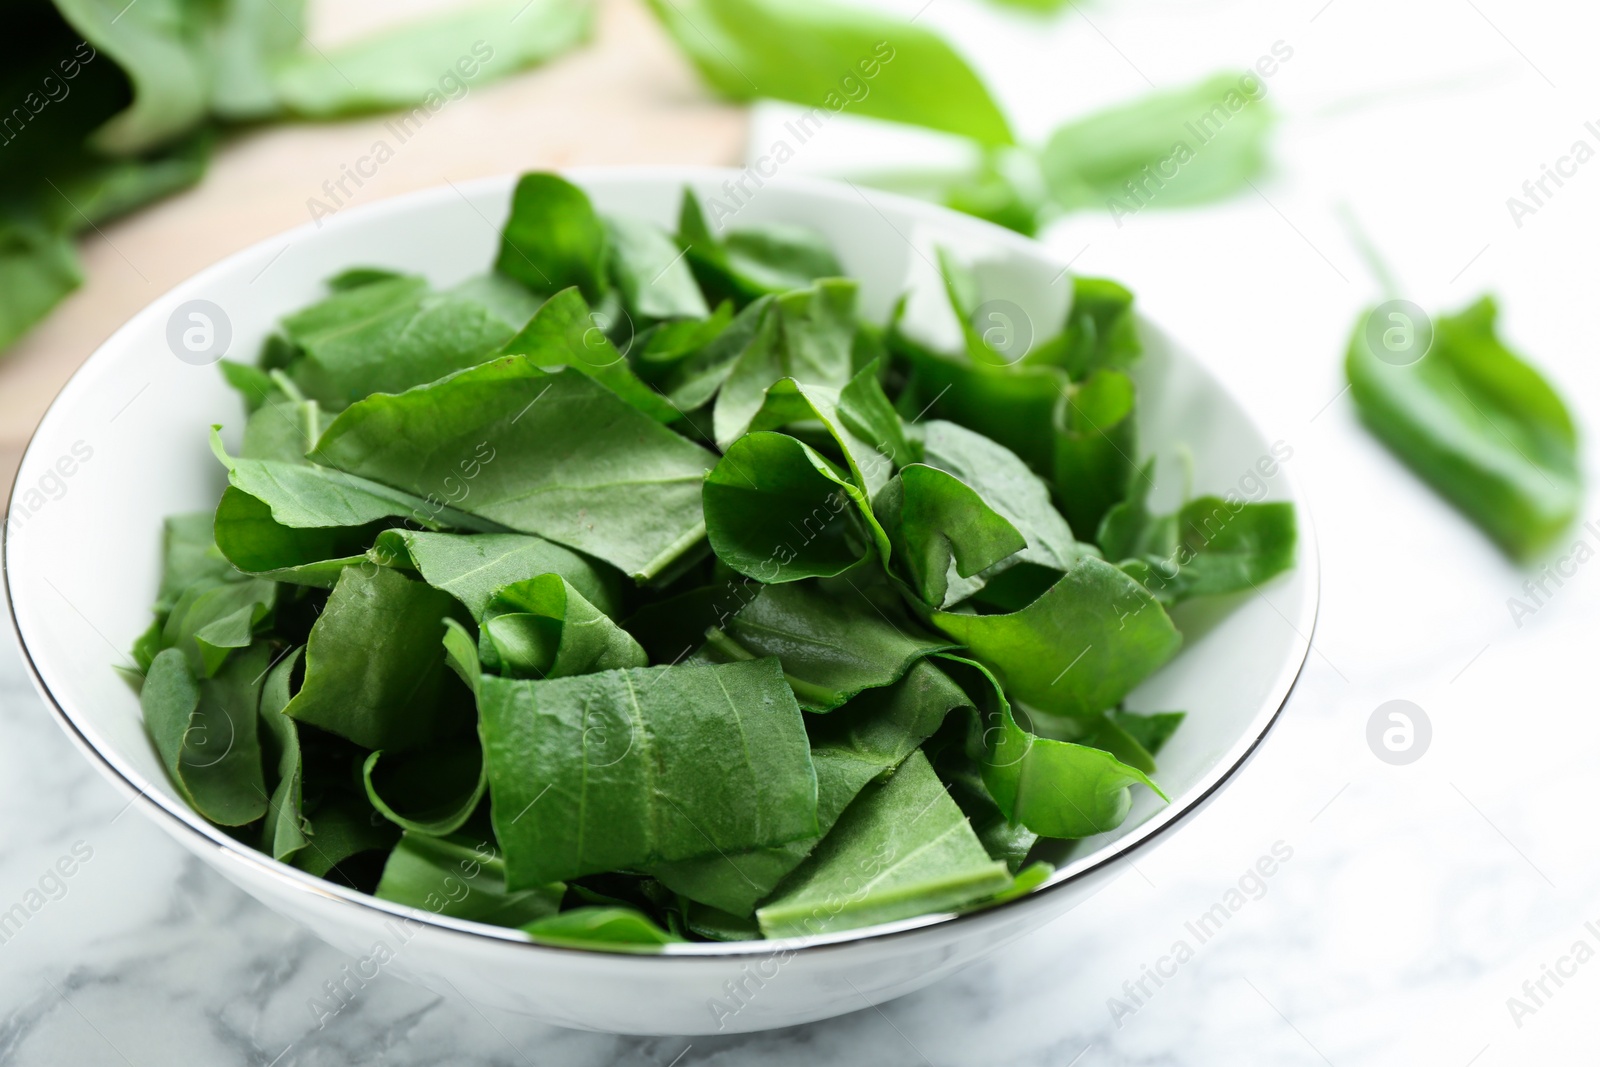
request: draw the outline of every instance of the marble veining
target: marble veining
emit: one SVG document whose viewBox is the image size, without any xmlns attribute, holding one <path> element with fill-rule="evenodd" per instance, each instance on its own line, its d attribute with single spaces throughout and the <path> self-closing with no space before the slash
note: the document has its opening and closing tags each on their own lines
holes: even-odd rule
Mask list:
<svg viewBox="0 0 1600 1067">
<path fill-rule="evenodd" d="M 1571 902 L 1600 888 L 1593 871 L 1561 885 L 1561 906 L 1549 907 L 1550 885 L 1469 808 L 1436 794 L 1422 821 L 1384 821 L 1396 793 L 1378 765 L 1353 765 L 1347 788 L 1329 774 L 1322 789 L 1290 791 L 1277 811 L 1262 811 L 1258 797 L 1296 776 L 1287 751 L 1336 725 L 1345 682 L 1313 663 L 1285 721 L 1240 786 L 1083 908 L 1094 920 L 1069 934 L 1059 922 L 931 989 L 835 1020 L 783 1031 L 736 1037 L 637 1039 L 563 1031 L 425 992 L 387 974 L 369 984 L 342 1013 L 319 1027 L 310 1000 L 347 960 L 235 889 L 138 815 L 120 816 L 124 804 L 71 747 L 24 683 L 16 648 L 0 648 L 0 809 L 21 834 L 0 860 L 0 897 L 8 906 L 77 841 L 94 854 L 0 949 L 0 1062 L 19 1065 L 64 1063 L 316 1065 L 472 1063 L 507 1064 L 1012 1064 L 1016 1065 L 1379 1062 L 1420 1025 L 1464 1050 L 1460 1063 L 1509 1030 L 1496 997 L 1481 997 L 1471 1037 L 1414 1012 L 1418 1004 L 1444 1018 L 1534 940 L 1580 927 Z M 1199 941 L 1193 921 L 1224 898 L 1274 845 L 1293 852 L 1220 928 Z M 1138 981 L 1180 939 L 1194 951 L 1162 985 Z M 1418 921 L 1383 924 L 1382 909 L 1360 909 L 1379 930 L 1351 920 L 1352 905 L 1387 897 Z M 1458 822 L 1462 840 L 1435 832 Z"/>
</svg>

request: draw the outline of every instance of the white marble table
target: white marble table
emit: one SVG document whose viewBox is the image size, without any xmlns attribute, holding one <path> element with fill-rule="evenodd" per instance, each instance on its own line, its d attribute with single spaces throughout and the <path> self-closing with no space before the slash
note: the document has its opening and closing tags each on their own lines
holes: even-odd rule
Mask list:
<svg viewBox="0 0 1600 1067">
<path fill-rule="evenodd" d="M 1592 437 L 1600 425 L 1600 368 L 1592 326 L 1600 220 L 1600 165 L 1580 175 L 1518 229 L 1504 200 L 1570 146 L 1600 109 L 1589 16 L 1495 0 L 1427 3 L 1132 0 L 1070 16 L 1055 30 L 962 33 L 1035 134 L 1076 97 L 1093 104 L 1253 59 L 1276 39 L 1292 40 L 1297 55 L 1272 82 L 1286 121 L 1276 175 L 1255 194 L 1201 213 L 1142 213 L 1119 230 L 1102 215 L 1066 221 L 1050 238 L 1084 270 L 1131 281 L 1148 313 L 1216 366 L 1295 454 L 1290 467 L 1309 486 L 1321 541 L 1324 599 L 1314 654 L 1285 714 L 1245 774 L 1206 811 L 1141 859 L 1136 870 L 1083 906 L 1094 936 L 1069 936 L 1059 924 L 928 991 L 826 1023 L 744 1038 L 627 1039 L 554 1030 L 436 997 L 383 976 L 322 1030 L 307 1002 L 347 961 L 221 881 L 142 818 L 68 744 L 29 687 L 9 635 L 0 642 L 0 909 L 39 904 L 0 947 L 0 1064 L 366 1065 L 371 1064 L 1015 1064 L 1032 1067 L 1168 1064 L 1415 1064 L 1474 1067 L 1593 1060 L 1600 976 L 1600 853 L 1595 837 L 1600 564 L 1585 564 L 1519 627 L 1506 606 L 1526 579 L 1365 436 L 1340 388 L 1338 361 L 1350 322 L 1376 291 L 1334 209 L 1350 203 L 1418 302 L 1452 310 L 1488 288 L 1502 295 L 1507 335 L 1551 372 Z M 1367 748 L 1366 722 L 1381 702 L 1414 700 L 1433 723 L 1431 748 L 1411 766 L 1387 766 Z M 1203 945 L 1188 928 L 1278 843 L 1293 856 Z M 1159 988 L 1145 974 L 1182 939 L 1195 951 Z M 959 32 L 971 7 L 946 0 L 926 17 Z M 1044 62 L 1051 49 L 1083 57 L 1078 67 Z M 70 878 L 48 874 L 77 848 Z M 805 169 L 830 169 L 820 147 Z"/>
</svg>

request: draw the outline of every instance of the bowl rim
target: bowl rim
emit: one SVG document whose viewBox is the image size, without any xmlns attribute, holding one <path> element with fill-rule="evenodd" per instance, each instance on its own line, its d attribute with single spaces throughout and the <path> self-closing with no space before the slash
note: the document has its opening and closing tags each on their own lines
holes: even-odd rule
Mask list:
<svg viewBox="0 0 1600 1067">
<path fill-rule="evenodd" d="M 1206 806 L 1253 758 L 1297 688 L 1313 645 L 1320 608 L 1320 562 L 1311 507 L 1293 474 L 1281 469 L 1285 498 L 1296 507 L 1299 531 L 1295 569 L 1310 586 L 1298 620 L 1285 619 L 1299 639 L 1272 683 L 1278 698 L 1265 701 L 1251 722 L 1206 775 L 1198 792 L 1160 809 L 1120 839 L 1061 865 L 1043 882 L 1016 897 L 972 911 L 932 913 L 850 930 L 783 938 L 719 942 L 685 942 L 656 946 L 579 946 L 536 941 L 518 929 L 452 918 L 341 886 L 272 858 L 213 827 L 179 800 L 168 797 L 113 754 L 99 746 L 47 684 L 22 631 L 12 586 L 10 523 L 0 541 L 0 569 L 9 623 L 31 680 L 63 731 L 120 791 L 131 795 L 125 807 L 137 806 L 175 837 L 213 846 L 226 859 L 293 890 L 451 934 L 468 936 L 539 952 L 685 961 L 839 949 L 897 939 L 932 929 L 1020 914 L 1044 906 L 1050 894 L 1093 875 L 1152 843 Z M 28 464 L 42 430 L 98 362 L 111 360 L 120 338 L 176 291 L 196 287 L 235 268 L 237 263 L 328 228 L 340 228 L 381 215 L 402 215 L 433 200 L 510 191 L 519 174 L 502 174 L 412 191 L 353 208 L 323 222 L 309 222 L 251 243 L 183 280 L 144 306 L 96 347 L 57 393 L 32 433 L 17 465 L 19 472 Z M 863 201 L 877 212 L 876 200 L 949 228 L 964 229 L 1033 257 L 1061 259 L 1042 243 L 980 219 L 903 195 L 873 189 L 871 199 L 853 182 L 783 175 L 766 183 L 813 199 Z M 581 186 L 608 182 L 716 185 L 745 173 L 742 168 L 654 164 L 549 168 Z M 1227 383 L 1185 350 L 1224 395 L 1251 416 Z M 18 476 L 6 505 L 13 506 L 25 482 Z"/>
</svg>

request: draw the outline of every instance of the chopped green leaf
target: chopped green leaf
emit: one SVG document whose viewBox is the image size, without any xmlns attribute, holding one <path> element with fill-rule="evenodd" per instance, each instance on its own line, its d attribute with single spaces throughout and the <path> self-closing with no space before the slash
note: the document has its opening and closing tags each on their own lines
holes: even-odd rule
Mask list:
<svg viewBox="0 0 1600 1067">
<path fill-rule="evenodd" d="M 813 230 L 781 224 L 769 224 L 730 231 L 725 240 L 717 237 L 707 223 L 699 202 L 691 190 L 684 190 L 677 240 L 687 251 L 687 262 L 709 300 L 734 302 L 742 306 L 761 297 L 806 288 L 815 280 L 841 276 L 843 272 L 830 246 Z M 716 225 L 736 210 L 714 196 L 710 201 Z"/>
<path fill-rule="evenodd" d="M 493 593 L 506 586 L 543 574 L 559 574 L 590 602 L 615 618 L 620 600 L 620 583 L 616 572 L 558 544 L 527 534 L 486 534 L 464 535 L 393 529 L 381 533 L 369 555 L 379 565 L 417 571 L 428 584 L 457 598 L 476 621 L 482 621 Z"/>
<path fill-rule="evenodd" d="M 348 408 L 329 427 L 312 455 L 317 462 L 418 495 L 455 492 L 459 509 L 525 533 L 535 534 L 601 558 L 642 579 L 655 576 L 703 537 L 699 485 L 715 457 L 641 413 L 574 369 L 548 375 L 525 359 L 513 355 L 395 396 L 375 395 Z"/>
<path fill-rule="evenodd" d="M 1136 475 L 1137 438 L 1134 414 L 1135 392 L 1131 379 L 1117 371 L 1102 370 L 1073 385 L 1060 411 L 1054 466 L 1055 495 L 1074 533 L 1084 539 L 1093 539 L 1107 511 L 1125 498 Z"/>
<path fill-rule="evenodd" d="M 777 656 L 801 706 L 811 712 L 828 712 L 863 690 L 894 683 L 921 657 L 952 644 L 922 630 L 888 597 L 872 598 L 884 587 L 863 587 L 859 580 L 845 575 L 827 589 L 814 582 L 767 586 L 719 631 L 708 631 L 708 654 L 733 660 Z"/>
<path fill-rule="evenodd" d="M 919 600 L 932 608 L 943 608 L 964 599 L 983 583 L 974 576 L 1024 549 L 1027 543 L 1016 527 L 988 505 L 978 493 L 950 474 L 930 465 L 916 464 L 905 467 L 875 500 L 875 511 L 890 540 L 895 561 L 904 568 L 906 580 Z"/>
<path fill-rule="evenodd" d="M 551 573 L 504 586 L 493 595 L 483 616 L 483 631 L 495 651 L 499 672 L 511 677 L 553 678 L 646 666 L 648 657 L 636 641 L 561 576 Z"/>
<path fill-rule="evenodd" d="M 261 643 L 234 659 L 214 678 L 197 679 L 181 651 L 169 648 L 156 655 L 145 678 L 140 698 L 147 728 L 174 785 L 185 799 L 208 820 L 223 826 L 244 826 L 262 817 L 269 809 L 256 721 L 262 680 L 270 660 L 270 646 Z"/>
<path fill-rule="evenodd" d="M 504 862 L 492 846 L 464 835 L 435 836 L 408 830 L 395 846 L 386 863 L 374 896 L 435 914 L 515 928 L 550 917 L 558 912 L 566 888 L 559 883 L 507 893 Z"/>
<path fill-rule="evenodd" d="M 474 737 L 445 740 L 423 752 L 384 757 L 382 750 L 372 752 L 363 763 L 362 776 L 368 799 L 383 816 L 410 833 L 444 836 L 457 831 L 470 818 L 486 791 L 487 783 L 479 741 Z"/>
<path fill-rule="evenodd" d="M 460 612 L 453 597 L 387 569 L 370 565 L 345 568 L 309 634 L 304 684 L 285 709 L 287 716 L 346 738 L 365 748 L 403 750 L 435 740 L 460 725 L 466 696 L 444 668 L 443 619 Z"/>
<path fill-rule="evenodd" d="M 535 365 L 549 369 L 568 365 L 586 374 L 638 409 L 660 422 L 671 422 L 681 414 L 669 400 L 649 387 L 636 376 L 621 353 L 597 324 L 589 306 L 575 286 L 555 293 L 538 311 L 521 331 L 500 349 L 500 355 L 524 355 Z"/>
<path fill-rule="evenodd" d="M 1074 276 L 1073 281 L 1073 299 L 1064 330 L 1059 335 L 1031 349 L 1022 359 L 1025 364 L 1046 364 L 1062 367 L 1076 381 L 1102 370 L 1127 370 L 1144 350 L 1133 311 L 1134 296 L 1126 287 L 1108 279 Z"/>
<path fill-rule="evenodd" d="M 228 469 L 229 485 L 267 505 L 274 522 L 291 528 L 359 527 L 394 518 L 407 518 L 425 525 L 447 525 L 462 529 L 495 530 L 499 525 L 455 510 L 430 493 L 427 499 L 325 466 L 310 463 L 228 457 L 213 426 L 212 450 Z M 483 452 L 462 459 L 463 470 L 476 466 Z M 441 477 L 453 479 L 449 485 L 458 486 L 462 481 L 455 471 L 447 469 Z"/>
<path fill-rule="evenodd" d="M 522 888 L 592 873 L 785 843 L 816 834 L 816 781 L 799 709 L 775 659 L 719 665 L 684 665 L 622 670 L 551 680 L 508 680 L 486 675 L 480 681 L 479 706 L 496 835 L 506 855 L 509 887 Z"/>
<path fill-rule="evenodd" d="M 1185 712 L 1138 713 L 1123 711 L 1109 712 L 1109 718 L 1126 733 L 1133 738 L 1152 756 L 1159 755 L 1160 750 L 1185 718 Z"/>
<path fill-rule="evenodd" d="M 621 292 L 626 306 L 633 314 L 645 319 L 705 319 L 711 312 L 680 249 L 670 236 L 654 224 L 626 217 L 608 216 L 603 219 L 608 239 L 608 264 L 612 278 Z"/>
<path fill-rule="evenodd" d="M 979 674 L 972 686 L 983 691 L 981 712 L 969 740 L 969 753 L 982 764 L 983 783 L 1010 824 L 1024 826 L 1042 836 L 1073 839 L 1105 832 L 1121 824 L 1131 805 L 1130 786 L 1141 783 L 1166 798 L 1141 769 L 1127 764 L 1105 749 L 1040 737 L 1017 724 L 1010 703 L 993 675 L 976 663 L 949 656 L 948 662 Z M 1148 762 L 1148 755 L 1140 749 L 1137 757 Z"/>
<path fill-rule="evenodd" d="M 335 292 L 322 302 L 286 318 L 282 324 L 286 335 L 305 352 L 304 363 L 293 366 L 290 373 L 302 391 L 333 411 L 375 393 L 397 393 L 485 361 L 517 332 L 525 319 L 510 320 L 472 291 L 435 293 L 419 277 L 401 276 Z"/>
<path fill-rule="evenodd" d="M 277 780 L 269 800 L 262 833 L 262 850 L 282 862 L 306 846 L 309 826 L 303 811 L 303 767 L 297 724 L 283 713 L 292 696 L 291 682 L 304 650 L 296 649 L 289 654 L 281 657 L 266 675 L 259 703 L 262 737 L 267 764 L 276 766 Z"/>
<path fill-rule="evenodd" d="M 1018 560 L 1058 571 L 1066 571 L 1084 552 L 1060 512 L 1052 505 L 1048 486 L 1013 453 L 980 434 L 949 422 L 934 420 L 927 423 L 923 443 L 926 464 L 949 473 L 974 490 L 993 511 L 1010 523 L 1028 543 L 1018 554 Z"/>
<path fill-rule="evenodd" d="M 512 198 L 511 214 L 504 228 L 496 269 L 539 293 L 549 295 L 575 285 L 588 301 L 598 301 L 608 288 L 606 273 L 607 237 L 605 226 L 582 190 L 553 174 L 525 174 L 519 180 Z"/>
<path fill-rule="evenodd" d="M 683 940 L 663 930 L 642 913 L 633 909 L 602 907 L 581 907 L 523 925 L 522 929 L 536 941 L 551 944 L 586 947 L 607 946 L 655 946 Z"/>
<path fill-rule="evenodd" d="M 225 557 L 220 554 L 213 541 L 213 515 L 208 512 L 174 514 L 165 520 L 163 534 L 163 568 L 156 609 L 159 613 L 167 613 L 187 589 L 198 584 L 235 580 L 240 577 Z"/>
<path fill-rule="evenodd" d="M 973 656 L 998 673 L 1008 693 L 1046 712 L 1082 717 L 1108 709 L 1175 654 L 1182 639 L 1158 601 L 1144 587 L 1112 565 L 1090 556 L 1076 561 L 1057 582 L 1035 602 L 1014 613 L 1002 615 L 934 613 L 933 624 L 970 649 Z"/>
<path fill-rule="evenodd" d="M 828 933 L 950 909 L 1006 888 L 1013 880 L 1004 863 L 993 862 L 920 750 L 908 757 L 886 783 L 865 787 L 815 851 L 756 912 L 763 933 L 770 938 Z"/>
<path fill-rule="evenodd" d="M 1293 505 L 1283 502 L 1248 503 L 1231 494 L 1229 498 L 1202 496 L 1189 501 L 1176 515 L 1151 517 L 1147 505 L 1148 471 L 1128 500 L 1110 510 L 1100 528 L 1099 542 L 1107 555 L 1140 581 L 1163 603 L 1174 604 L 1194 596 L 1226 594 L 1254 588 L 1292 567 L 1295 555 L 1296 527 Z"/>
<path fill-rule="evenodd" d="M 330 588 L 336 583 L 344 566 L 362 561 L 369 546 L 383 527 L 382 520 L 361 526 L 321 527 L 291 527 L 277 523 L 268 504 L 230 485 L 224 492 L 215 516 L 215 533 L 218 549 L 240 571 L 276 581 Z"/>
<path fill-rule="evenodd" d="M 763 582 L 789 582 L 811 577 L 832 577 L 854 566 L 874 550 L 886 558 L 890 548 L 862 490 L 843 472 L 805 443 L 784 434 L 764 431 L 746 434 L 734 442 L 703 483 L 705 527 L 712 550 L 728 567 Z"/>
<path fill-rule="evenodd" d="M 176 648 L 183 652 L 197 676 L 204 678 L 214 676 L 233 651 L 248 647 L 252 642 L 257 626 L 262 623 L 276 602 L 277 589 L 271 581 L 251 580 L 191 584 L 179 598 L 167 617 L 160 636 L 160 648 Z"/>
<path fill-rule="evenodd" d="M 864 786 L 892 771 L 928 737 L 938 730 L 951 710 L 970 703 L 965 693 L 927 660 L 920 660 L 895 684 L 862 691 L 847 704 L 825 717 L 807 719 L 818 784 L 817 814 L 819 835 L 779 847 L 726 854 L 660 865 L 651 872 L 670 888 L 736 917 L 746 917 L 811 851 Z"/>
<path fill-rule="evenodd" d="M 1003 447 L 1018 456 L 1037 474 L 1049 475 L 1054 464 L 1056 415 L 1071 381 L 1062 369 L 1044 365 L 999 365 L 939 354 L 916 346 L 896 330 L 891 330 L 889 344 L 909 362 L 912 378 L 907 390 L 913 411 L 935 420 L 947 420 L 984 437 L 994 446 Z"/>
<path fill-rule="evenodd" d="M 296 852 L 290 859 L 294 865 L 318 877 L 340 877 L 345 882 L 351 881 L 345 866 L 357 857 L 371 856 L 391 848 L 400 835 L 399 829 L 382 817 L 367 801 L 363 793 L 339 791 L 326 795 L 310 814 L 306 847 Z"/>
<path fill-rule="evenodd" d="M 801 385 L 844 387 L 852 377 L 851 347 L 855 329 L 856 283 L 843 279 L 826 279 L 808 288 L 796 290 L 775 298 L 771 306 L 772 327 L 758 333 L 742 351 L 718 394 L 714 416 L 715 436 L 723 449 L 748 429 L 767 400 L 769 390 L 782 379 L 792 379 Z"/>
</svg>

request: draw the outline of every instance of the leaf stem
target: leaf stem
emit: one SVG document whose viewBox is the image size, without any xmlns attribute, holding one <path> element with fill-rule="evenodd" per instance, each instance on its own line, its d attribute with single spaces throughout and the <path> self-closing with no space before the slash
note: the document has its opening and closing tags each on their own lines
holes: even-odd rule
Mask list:
<svg viewBox="0 0 1600 1067">
<path fill-rule="evenodd" d="M 1361 259 L 1379 285 L 1385 299 L 1398 299 L 1402 291 L 1396 278 L 1347 203 L 1341 203 L 1337 209 L 1337 213 Z"/>
</svg>

